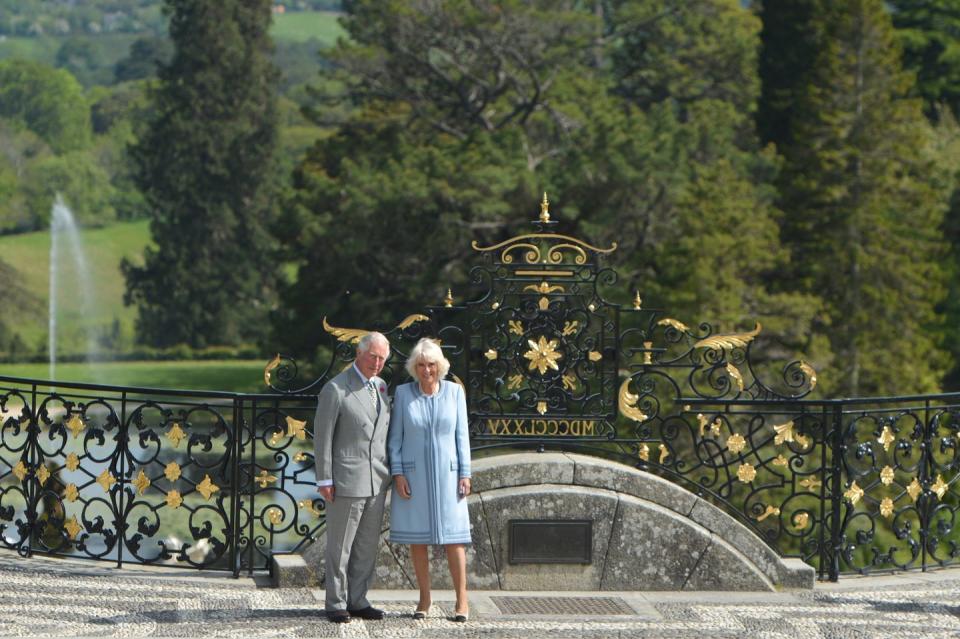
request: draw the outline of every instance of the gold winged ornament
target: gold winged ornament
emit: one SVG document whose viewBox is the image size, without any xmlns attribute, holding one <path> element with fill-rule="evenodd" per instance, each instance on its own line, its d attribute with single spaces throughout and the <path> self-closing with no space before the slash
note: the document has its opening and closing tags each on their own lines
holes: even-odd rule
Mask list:
<svg viewBox="0 0 960 639">
<path fill-rule="evenodd" d="M 711 336 L 698 341 L 693 345 L 696 349 L 701 347 L 718 350 L 727 349 L 744 348 L 761 332 L 762 328 L 761 323 L 757 322 L 754 330 L 746 333 L 728 334 Z"/>
<path fill-rule="evenodd" d="M 272 371 L 276 369 L 280 365 L 281 359 L 279 353 L 264 367 L 264 381 L 266 386 L 270 386 L 271 380 Z"/>
<path fill-rule="evenodd" d="M 322 324 L 325 331 L 338 339 L 338 341 L 358 344 L 361 339 L 372 331 L 364 329 L 335 327 L 329 324 L 324 316 Z M 430 317 L 420 314 L 412 314 L 403 319 L 396 328 L 401 330 L 405 329 L 418 322 L 424 321 L 428 321 Z"/>
</svg>

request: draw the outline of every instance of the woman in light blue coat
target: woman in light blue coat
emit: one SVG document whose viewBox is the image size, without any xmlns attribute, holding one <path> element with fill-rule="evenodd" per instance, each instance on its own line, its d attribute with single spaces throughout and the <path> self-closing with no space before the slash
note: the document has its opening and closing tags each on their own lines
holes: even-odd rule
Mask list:
<svg viewBox="0 0 960 639">
<path fill-rule="evenodd" d="M 411 545 L 411 556 L 421 597 L 413 616 L 418 619 L 425 618 L 431 603 L 428 545 L 444 545 L 456 596 L 455 621 L 465 622 L 468 618 L 465 544 L 471 543 L 470 524 L 466 498 L 471 490 L 470 452 L 465 395 L 461 385 L 443 379 L 449 371 L 449 364 L 436 342 L 425 338 L 417 342 L 406 363 L 406 370 L 415 380 L 396 388 L 388 437 L 390 462 L 394 483 L 391 504 L 390 541 Z"/>
</svg>

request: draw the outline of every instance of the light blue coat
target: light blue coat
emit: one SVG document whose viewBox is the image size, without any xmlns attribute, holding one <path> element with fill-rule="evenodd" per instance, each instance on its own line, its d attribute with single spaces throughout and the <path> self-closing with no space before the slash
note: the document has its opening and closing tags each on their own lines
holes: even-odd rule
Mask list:
<svg viewBox="0 0 960 639">
<path fill-rule="evenodd" d="M 393 404 L 388 440 L 391 475 L 405 475 L 411 491 L 411 499 L 400 498 L 394 486 L 391 502 L 390 537 L 391 542 L 410 544 L 458 544 L 471 542 L 470 525 L 466 499 L 458 494 L 459 478 L 471 477 L 469 436 L 465 396 L 462 387 L 456 383 L 441 380 L 438 392 L 431 396 L 422 393 L 416 381 L 397 387 Z"/>
</svg>

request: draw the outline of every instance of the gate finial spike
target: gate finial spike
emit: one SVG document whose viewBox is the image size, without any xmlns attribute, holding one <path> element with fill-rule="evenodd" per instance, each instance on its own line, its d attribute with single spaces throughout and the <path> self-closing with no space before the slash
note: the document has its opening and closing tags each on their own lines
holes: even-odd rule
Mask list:
<svg viewBox="0 0 960 639">
<path fill-rule="evenodd" d="M 452 291 L 449 287 L 447 293 L 443 301 L 444 302 L 444 306 L 448 308 L 452 307 L 453 302 Z"/>
<path fill-rule="evenodd" d="M 641 310 L 642 301 L 638 289 L 635 293 L 635 296 L 633 300 L 633 306 L 634 310 Z"/>
<path fill-rule="evenodd" d="M 549 203 L 546 192 L 544 192 L 543 199 L 540 205 L 541 210 L 539 218 L 542 223 L 546 223 L 550 221 L 549 207 Z"/>
</svg>

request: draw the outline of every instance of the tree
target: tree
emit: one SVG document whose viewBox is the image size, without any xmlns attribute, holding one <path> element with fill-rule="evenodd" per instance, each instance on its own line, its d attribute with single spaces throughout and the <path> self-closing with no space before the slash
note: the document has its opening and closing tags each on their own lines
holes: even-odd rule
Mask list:
<svg viewBox="0 0 960 639">
<path fill-rule="evenodd" d="M 38 63 L 18 60 L 0 60 L 0 118 L 4 118 L 35 133 L 57 152 L 64 152 L 83 148 L 90 143 L 89 110 L 80 85 L 70 73 L 62 69 L 57 70 Z"/>
<path fill-rule="evenodd" d="M 270 63 L 270 0 L 166 0 L 175 52 L 169 64 L 160 66 L 158 87 L 152 93 L 155 113 L 145 134 L 131 150 L 136 167 L 136 182 L 143 193 L 151 219 L 151 233 L 157 247 L 146 250 L 143 266 L 123 263 L 127 284 L 126 302 L 138 305 L 137 331 L 142 340 L 157 346 L 185 343 L 197 347 L 244 342 L 258 338 L 273 299 L 275 272 L 270 260 L 272 246 L 264 225 L 270 224 L 272 163 L 276 142 L 275 85 L 277 73 Z"/>
<path fill-rule="evenodd" d="M 939 232 L 947 193 L 933 154 L 933 135 L 923 116 L 920 100 L 910 99 L 911 79 L 901 68 L 890 17 L 881 0 L 858 0 L 846 3 L 821 2 L 804 28 L 820 36 L 805 84 L 794 89 L 796 100 L 789 115 L 790 132 L 782 148 L 784 159 L 780 203 L 785 212 L 782 234 L 792 253 L 792 274 L 802 290 L 822 294 L 828 309 L 819 328 L 830 339 L 837 361 L 833 363 L 834 392 L 855 395 L 936 391 L 947 362 L 937 347 L 937 335 L 943 332 L 935 307 L 944 294 L 942 263 L 945 247 Z M 786 3 L 772 2 L 764 6 L 764 18 L 771 18 Z M 777 47 L 790 48 L 792 41 L 777 42 Z M 769 47 L 764 55 L 777 55 L 777 48 Z"/>
<path fill-rule="evenodd" d="M 772 325 L 796 344 L 806 332 L 812 312 L 798 309 L 800 296 L 769 293 L 766 280 L 787 258 L 778 241 L 772 197 L 773 158 L 758 149 L 750 117 L 757 95 L 756 61 L 758 21 L 735 0 L 684 2 L 539 2 L 462 0 L 445 2 L 347 2 L 344 24 L 351 37 L 331 55 L 336 71 L 324 74 L 325 85 L 343 92 L 323 95 L 309 113 L 317 123 L 337 124 L 337 133 L 317 143 L 297 171 L 295 198 L 279 226 L 299 272 L 276 317 L 276 339 L 286 349 L 301 356 L 311 354 L 321 335 L 301 318 L 328 315 L 342 325 L 366 325 L 390 310 L 440 299 L 449 284 L 461 300 L 473 256 L 462 249 L 473 239 L 493 242 L 526 230 L 542 191 L 549 190 L 555 216 L 570 231 L 603 244 L 618 240 L 617 269 L 628 278 L 614 294 L 626 302 L 636 287 L 650 303 L 693 317 L 717 319 L 731 329 L 774 307 L 782 320 Z M 697 241 L 707 231 L 714 242 Z M 346 102 L 353 108 L 330 111 Z"/>
<path fill-rule="evenodd" d="M 924 99 L 926 115 L 935 118 L 938 104 L 946 104 L 955 116 L 960 115 L 960 0 L 891 0 L 890 4 L 897 38 L 903 52 L 903 67 L 916 74 L 915 92 Z"/>
<path fill-rule="evenodd" d="M 159 65 L 167 63 L 171 57 L 172 51 L 172 44 L 167 38 L 151 37 L 144 37 L 136 40 L 131 44 L 129 54 L 114 65 L 114 77 L 116 82 L 124 82 L 155 77 Z"/>
</svg>

